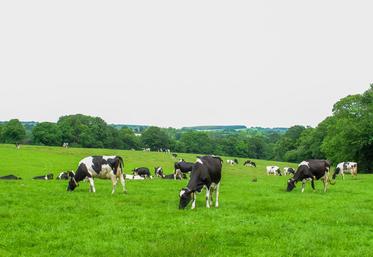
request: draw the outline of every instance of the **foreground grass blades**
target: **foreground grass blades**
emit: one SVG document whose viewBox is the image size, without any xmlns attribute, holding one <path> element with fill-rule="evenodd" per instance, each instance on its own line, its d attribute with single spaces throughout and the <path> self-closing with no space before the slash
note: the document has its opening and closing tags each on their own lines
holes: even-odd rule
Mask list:
<svg viewBox="0 0 373 257">
<path fill-rule="evenodd" d="M 125 162 L 125 172 L 129 174 L 134 167 L 147 166 L 153 171 L 154 166 L 163 166 L 166 175 L 172 172 L 174 159 L 169 155 L 161 153 L 91 149 L 72 149 L 24 146 L 18 151 L 11 145 L 0 145 L 0 175 L 14 174 L 24 179 L 19 181 L 0 181 L 0 256 L 372 256 L 373 242 L 373 176 L 359 174 L 356 180 L 347 175 L 344 182 L 339 177 L 335 186 L 329 186 L 329 191 L 324 194 L 320 180 L 316 182 L 316 192 L 312 192 L 309 182 L 304 193 L 300 193 L 300 185 L 290 193 L 285 192 L 287 177 L 266 176 L 265 166 L 272 165 L 296 167 L 296 164 L 256 160 L 257 168 L 243 167 L 243 159 L 239 159 L 240 164 L 233 166 L 223 163 L 223 176 L 220 191 L 220 208 L 206 209 L 204 191 L 197 196 L 197 206 L 195 210 L 178 210 L 178 192 L 188 181 L 159 180 L 127 181 L 128 195 L 118 192 L 111 196 L 111 181 L 95 180 L 97 193 L 88 193 L 88 183 L 83 183 L 72 193 L 66 192 L 67 181 L 32 181 L 31 177 L 52 171 L 56 175 L 59 171 L 76 169 L 79 159 L 89 155 L 121 155 Z M 180 154 L 185 160 L 194 161 L 197 155 Z"/>
</svg>

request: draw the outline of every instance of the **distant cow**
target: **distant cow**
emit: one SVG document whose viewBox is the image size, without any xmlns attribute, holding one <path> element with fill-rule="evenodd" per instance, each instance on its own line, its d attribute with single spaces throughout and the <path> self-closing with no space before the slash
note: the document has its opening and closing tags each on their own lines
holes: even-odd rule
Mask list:
<svg viewBox="0 0 373 257">
<path fill-rule="evenodd" d="M 295 175 L 293 174 L 295 174 L 295 170 L 293 168 L 289 167 L 285 167 L 284 170 L 284 175 L 291 174 Z"/>
<path fill-rule="evenodd" d="M 294 174 L 293 178 L 289 179 L 288 182 L 287 191 L 291 191 L 295 188 L 295 184 L 300 181 L 302 181 L 302 192 L 304 192 L 305 183 L 308 181 L 311 181 L 311 185 L 314 191 L 315 190 L 314 181 L 315 180 L 323 179 L 324 187 L 324 192 L 328 191 L 327 190 L 327 186 L 329 179 L 330 162 L 326 160 L 307 160 L 300 163 L 295 174 Z"/>
<path fill-rule="evenodd" d="M 154 168 L 155 172 L 154 170 L 155 176 L 156 177 L 163 177 L 164 176 L 162 167 L 156 167 Z"/>
<path fill-rule="evenodd" d="M 227 163 L 231 165 L 238 164 L 238 160 L 236 159 L 232 160 L 227 160 Z"/>
<path fill-rule="evenodd" d="M 246 160 L 244 163 L 244 166 L 255 167 L 256 167 L 256 163 L 250 160 Z"/>
<path fill-rule="evenodd" d="M 177 170 L 176 173 L 165 175 L 162 176 L 162 179 L 167 179 L 182 180 L 184 178 L 186 178 L 186 175 L 184 174 L 179 170 Z"/>
<path fill-rule="evenodd" d="M 20 180 L 23 178 L 19 177 L 18 177 L 14 175 L 7 175 L 5 176 L 1 176 L 0 179 L 5 180 Z"/>
<path fill-rule="evenodd" d="M 267 175 L 271 175 L 270 174 L 282 176 L 280 169 L 278 166 L 267 166 L 266 169 Z"/>
<path fill-rule="evenodd" d="M 344 179 L 344 173 L 351 173 L 352 176 L 357 176 L 357 163 L 355 162 L 343 162 L 338 164 L 334 173 L 332 177 L 334 180 L 338 174 L 341 174 L 342 176 L 343 181 Z"/>
<path fill-rule="evenodd" d="M 175 158 L 178 156 L 176 153 L 172 153 L 172 157 Z"/>
<path fill-rule="evenodd" d="M 34 179 L 37 180 L 51 180 L 53 179 L 53 175 L 52 173 L 48 173 L 50 174 L 40 176 L 36 176 L 32 178 Z"/>
<path fill-rule="evenodd" d="M 79 162 L 78 168 L 74 176 L 70 178 L 67 189 L 68 191 L 72 191 L 79 185 L 78 183 L 87 177 L 90 184 L 89 192 L 96 192 L 94 184 L 94 177 L 105 179 L 111 179 L 112 183 L 112 195 L 115 191 L 118 179 L 120 179 L 123 188 L 123 192 L 127 192 L 125 185 L 125 180 L 123 174 L 123 161 L 122 157 L 118 156 L 90 156 L 83 159 Z"/>
<path fill-rule="evenodd" d="M 72 171 L 64 171 L 66 172 L 62 172 L 55 178 L 58 180 L 67 180 L 71 177 L 74 177 L 75 175 L 76 174 Z"/>
<path fill-rule="evenodd" d="M 133 171 L 133 175 L 136 176 L 136 175 L 146 178 L 152 178 L 152 177 L 148 168 L 144 167 L 139 167 L 141 168 L 135 168 Z"/>
<path fill-rule="evenodd" d="M 196 201 L 196 193 L 201 191 L 206 186 L 206 207 L 209 208 L 212 204 L 212 194 L 215 189 L 216 192 L 215 207 L 218 207 L 219 203 L 218 201 L 221 176 L 222 163 L 222 159 L 220 157 L 210 156 L 204 156 L 197 159 L 197 161 L 193 167 L 190 180 L 189 181 L 186 188 L 183 188 L 180 192 L 179 197 L 180 195 L 179 209 L 184 209 L 192 199 L 192 209 L 196 208 L 195 207 Z"/>
</svg>

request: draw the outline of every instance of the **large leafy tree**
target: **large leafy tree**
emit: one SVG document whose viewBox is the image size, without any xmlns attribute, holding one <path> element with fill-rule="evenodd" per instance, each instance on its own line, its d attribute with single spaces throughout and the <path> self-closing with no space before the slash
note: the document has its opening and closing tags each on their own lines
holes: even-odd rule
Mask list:
<svg viewBox="0 0 373 257">
<path fill-rule="evenodd" d="M 41 144 L 50 146 L 61 145 L 62 143 L 62 135 L 60 130 L 57 124 L 49 122 L 41 122 L 43 123 L 39 123 L 33 128 L 32 132 L 33 138 L 33 143 L 37 144 Z"/>
<path fill-rule="evenodd" d="M 25 139 L 26 133 L 25 129 L 21 123 L 18 119 L 12 119 L 4 125 L 1 131 L 1 141 L 5 143 L 19 143 L 23 141 Z"/>
<path fill-rule="evenodd" d="M 104 120 L 98 117 L 93 117 L 80 114 L 74 115 L 64 116 L 59 119 L 57 123 L 58 126 L 61 131 L 63 141 L 77 146 L 101 148 L 106 147 L 111 147 L 112 140 L 107 140 L 111 135 L 111 131 L 108 126 Z"/>
<path fill-rule="evenodd" d="M 169 148 L 170 146 L 170 139 L 166 133 L 158 127 L 153 126 L 148 128 L 143 132 L 141 137 L 141 141 L 144 147 L 151 148 L 151 150 L 157 150 L 161 148 Z"/>
<path fill-rule="evenodd" d="M 373 164 L 373 85 L 371 85 L 370 89 L 361 95 L 351 95 L 342 99 L 335 104 L 333 108 L 333 115 L 330 119 L 328 126 L 328 132 L 322 144 L 322 150 L 326 153 L 327 157 L 335 163 L 337 162 L 351 160 L 358 161 L 361 169 L 371 169 Z"/>
</svg>

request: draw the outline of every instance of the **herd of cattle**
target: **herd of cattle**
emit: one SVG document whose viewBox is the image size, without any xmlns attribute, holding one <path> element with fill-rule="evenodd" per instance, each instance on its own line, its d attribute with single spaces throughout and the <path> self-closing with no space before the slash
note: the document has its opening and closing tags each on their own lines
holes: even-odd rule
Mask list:
<svg viewBox="0 0 373 257">
<path fill-rule="evenodd" d="M 206 156 L 198 156 L 196 162 L 187 162 L 182 159 L 174 164 L 174 171 L 172 174 L 164 175 L 162 167 L 154 167 L 154 176 L 164 179 L 180 179 L 186 178 L 189 173 L 189 181 L 186 187 L 181 189 L 179 195 L 179 208 L 183 209 L 192 201 L 191 207 L 195 209 L 196 199 L 196 194 L 202 191 L 205 186 L 206 190 L 206 207 L 209 208 L 213 203 L 212 195 L 215 190 L 215 207 L 219 207 L 219 191 L 223 161 L 220 157 L 211 155 Z M 84 180 L 89 182 L 89 192 L 96 192 L 94 178 L 110 179 L 112 183 L 112 194 L 115 192 L 118 181 L 120 181 L 124 193 L 127 193 L 125 179 L 141 179 L 152 178 L 150 170 L 145 167 L 135 168 L 132 175 L 128 175 L 123 173 L 124 162 L 121 156 L 90 156 L 81 160 L 76 171 L 61 172 L 56 178 L 60 180 L 68 180 L 67 191 L 72 191 Z M 295 187 L 297 182 L 302 182 L 302 193 L 308 180 L 313 188 L 315 190 L 314 181 L 322 179 L 324 186 L 324 192 L 326 192 L 328 183 L 335 184 L 329 177 L 330 167 L 330 162 L 326 160 L 307 160 L 300 163 L 297 169 L 286 167 L 282 170 L 284 175 L 293 174 L 292 178 L 288 179 L 287 184 L 287 191 L 292 191 Z M 343 180 L 345 172 L 357 176 L 357 163 L 353 162 L 343 162 L 338 164 L 332 177 L 334 181 L 337 175 L 341 173 Z M 281 169 L 277 166 L 266 166 L 267 175 L 277 175 L 282 176 Z M 34 177 L 33 179 L 49 180 L 53 179 L 53 173 Z M 244 161 L 244 166 L 256 167 L 256 163 L 250 160 Z M 229 165 L 238 165 L 238 159 L 226 160 Z M 22 179 L 13 175 L 0 177 L 0 179 Z"/>
</svg>

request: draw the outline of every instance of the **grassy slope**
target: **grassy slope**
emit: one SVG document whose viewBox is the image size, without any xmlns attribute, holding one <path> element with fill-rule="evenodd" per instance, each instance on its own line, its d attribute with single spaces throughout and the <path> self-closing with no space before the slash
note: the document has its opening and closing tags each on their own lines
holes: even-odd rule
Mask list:
<svg viewBox="0 0 373 257">
<path fill-rule="evenodd" d="M 72 193 L 65 192 L 67 181 L 32 181 L 32 176 L 76 168 L 78 161 L 83 157 L 96 154 L 121 155 L 125 160 L 125 169 L 127 173 L 136 166 L 147 166 L 152 169 L 157 165 L 162 165 L 167 173 L 171 173 L 174 159 L 163 153 L 140 152 L 94 149 L 71 149 L 23 146 L 19 151 L 14 146 L 0 145 L 0 175 L 14 174 L 23 177 L 23 181 L 0 181 L 0 256 L 373 256 L 373 176 L 361 175 L 355 180 L 348 176 L 344 182 L 340 180 L 325 195 L 322 191 L 322 182 L 316 182 L 317 192 L 312 192 L 308 183 L 305 193 L 301 194 L 299 186 L 291 193 L 285 193 L 286 177 L 265 176 L 264 166 L 275 163 L 257 160 L 257 169 L 240 166 L 232 166 L 224 165 L 219 209 L 205 209 L 204 192 L 197 198 L 197 210 L 178 211 L 178 192 L 188 181 L 166 181 L 158 179 L 143 181 L 127 181 L 128 195 L 119 192 L 111 196 L 111 182 L 96 179 L 97 194 L 88 193 L 88 183 L 83 183 Z M 186 160 L 195 161 L 195 155 L 181 154 Z M 255 175 L 259 180 L 255 183 L 250 181 Z M 283 167 L 284 163 L 276 163 Z"/>
</svg>

